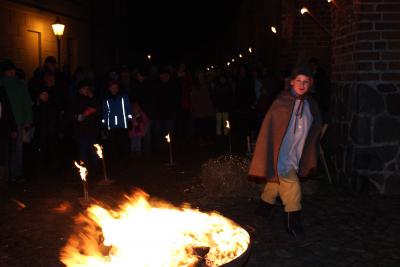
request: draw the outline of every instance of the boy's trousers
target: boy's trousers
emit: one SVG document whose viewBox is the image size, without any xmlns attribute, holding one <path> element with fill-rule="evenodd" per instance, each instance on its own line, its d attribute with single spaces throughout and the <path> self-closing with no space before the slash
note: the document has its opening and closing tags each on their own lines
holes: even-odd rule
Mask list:
<svg viewBox="0 0 400 267">
<path fill-rule="evenodd" d="M 302 197 L 301 188 L 298 176 L 294 170 L 290 170 L 287 174 L 279 177 L 279 183 L 275 182 L 267 182 L 262 193 L 261 198 L 264 201 L 270 204 L 274 204 L 278 195 L 281 199 L 284 205 L 285 212 L 292 212 L 301 210 L 301 199 Z"/>
</svg>

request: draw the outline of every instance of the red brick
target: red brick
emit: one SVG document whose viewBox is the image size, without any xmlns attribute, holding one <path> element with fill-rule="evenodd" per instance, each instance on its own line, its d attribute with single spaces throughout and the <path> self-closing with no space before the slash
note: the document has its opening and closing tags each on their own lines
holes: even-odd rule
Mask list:
<svg viewBox="0 0 400 267">
<path fill-rule="evenodd" d="M 388 81 L 400 81 L 400 72 L 396 73 L 382 73 L 381 76 L 381 80 Z"/>
<path fill-rule="evenodd" d="M 389 65 L 389 69 L 392 70 L 400 70 L 400 61 L 396 61 L 398 62 L 390 62 Z"/>
<path fill-rule="evenodd" d="M 383 53 L 382 54 L 382 58 L 383 60 L 387 60 L 400 59 L 400 52 L 385 52 Z"/>
<path fill-rule="evenodd" d="M 400 4 L 378 4 L 376 8 L 376 11 L 380 12 L 384 11 L 383 12 L 387 11 L 388 12 L 394 12 L 399 11 L 400 13 Z"/>
<path fill-rule="evenodd" d="M 378 70 L 386 70 L 387 68 L 387 63 L 383 62 L 375 62 L 374 65 L 375 69 Z"/>
<path fill-rule="evenodd" d="M 398 21 L 400 20 L 400 16 L 399 13 L 386 13 L 382 14 L 382 20 L 387 21 Z"/>
<path fill-rule="evenodd" d="M 375 73 L 358 73 L 357 75 L 358 80 L 364 81 L 379 80 L 379 74 Z"/>
<path fill-rule="evenodd" d="M 361 12 L 371 12 L 375 11 L 374 9 L 374 5 L 372 4 L 356 4 L 355 7 L 356 11 Z"/>
<path fill-rule="evenodd" d="M 375 29 L 378 30 L 399 30 L 400 28 L 400 23 L 375 23 Z M 399 16 L 400 18 L 400 13 Z"/>
<path fill-rule="evenodd" d="M 362 14 L 357 14 L 359 20 L 362 21 L 380 21 L 381 19 L 381 14 L 373 13 L 360 13 Z"/>
<path fill-rule="evenodd" d="M 360 63 L 356 63 L 356 69 L 359 70 L 363 71 L 372 70 L 372 63 L 368 62 L 364 62 Z"/>
<path fill-rule="evenodd" d="M 400 50 L 400 41 L 390 41 L 392 42 L 388 42 L 388 48 L 391 49 L 396 50 Z"/>
<path fill-rule="evenodd" d="M 362 33 L 358 33 L 357 38 L 359 40 L 379 40 L 380 38 L 380 32 L 360 32 Z"/>
<path fill-rule="evenodd" d="M 386 49 L 386 42 L 375 42 L 374 45 L 375 50 L 381 50 Z"/>
<path fill-rule="evenodd" d="M 379 53 L 377 52 L 359 52 L 354 55 L 354 60 L 378 60 L 379 58 Z"/>
<path fill-rule="evenodd" d="M 382 39 L 390 39 L 388 40 L 396 39 L 400 40 L 400 31 L 395 31 L 397 32 L 382 32 Z"/>
<path fill-rule="evenodd" d="M 359 31 L 366 31 L 373 30 L 373 25 L 374 27 L 373 23 L 369 22 L 365 22 L 361 23 L 358 23 L 356 26 Z"/>
<path fill-rule="evenodd" d="M 372 50 L 373 48 L 373 43 L 371 42 L 360 42 L 355 44 L 355 49 L 358 50 Z"/>
</svg>

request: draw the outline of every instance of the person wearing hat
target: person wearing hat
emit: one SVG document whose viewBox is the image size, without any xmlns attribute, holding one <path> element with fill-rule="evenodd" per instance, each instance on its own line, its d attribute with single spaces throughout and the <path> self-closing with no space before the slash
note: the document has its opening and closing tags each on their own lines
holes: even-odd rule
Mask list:
<svg viewBox="0 0 400 267">
<path fill-rule="evenodd" d="M 2 75 L 0 78 L 0 87 L 3 87 L 8 97 L 17 127 L 16 137 L 11 140 L 10 147 L 10 178 L 14 181 L 22 181 L 23 141 L 23 137 L 31 127 L 32 119 L 32 104 L 28 89 L 25 82 L 19 79 L 16 75 L 16 71 L 17 69 L 13 62 L 7 60 L 2 63 Z"/>
<path fill-rule="evenodd" d="M 309 176 L 317 167 L 318 157 L 318 145 L 321 126 L 321 121 L 317 103 L 309 95 L 309 91 L 313 83 L 312 72 L 305 66 L 301 66 L 293 71 L 289 84 L 289 88 L 281 93 L 274 102 L 264 118 L 258 137 L 249 172 L 249 179 L 266 182 L 259 205 L 255 211 L 256 215 L 268 217 L 277 197 L 281 198 L 286 215 L 285 225 L 288 232 L 295 237 L 302 233 L 302 227 L 300 217 L 302 207 L 301 203 L 302 195 L 301 191 L 300 178 Z"/>
</svg>

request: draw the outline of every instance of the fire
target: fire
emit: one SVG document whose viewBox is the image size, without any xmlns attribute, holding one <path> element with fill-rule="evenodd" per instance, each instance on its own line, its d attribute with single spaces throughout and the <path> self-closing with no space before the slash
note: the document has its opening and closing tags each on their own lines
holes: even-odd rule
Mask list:
<svg viewBox="0 0 400 267">
<path fill-rule="evenodd" d="M 86 182 L 86 177 L 88 173 L 86 168 L 83 166 L 83 162 L 81 161 L 79 165 L 76 161 L 74 163 L 77 168 L 79 169 L 80 175 L 82 180 Z"/>
<path fill-rule="evenodd" d="M 99 158 L 102 159 L 103 159 L 103 150 L 102 146 L 98 144 L 97 144 L 92 145 L 96 148 L 96 152 Z"/>
<path fill-rule="evenodd" d="M 180 208 L 175 207 L 170 204 L 159 201 L 150 201 L 149 195 L 141 191 L 136 191 L 131 197 L 127 197 L 128 201 L 119 206 L 118 210 L 108 210 L 97 205 L 93 205 L 87 209 L 86 213 L 79 216 L 75 221 L 82 226 L 81 232 L 70 237 L 66 245 L 61 252 L 60 259 L 67 267 L 106 266 L 119 267 L 123 266 L 152 267 L 175 267 L 179 266 L 192 267 L 197 266 L 202 259 L 210 267 L 219 266 L 231 261 L 247 250 L 251 238 L 246 231 L 230 220 L 215 212 L 209 213 L 203 213 L 186 205 Z"/>
<path fill-rule="evenodd" d="M 226 126 L 224 126 L 228 129 L 230 129 L 230 124 L 229 120 L 226 120 Z"/>
<path fill-rule="evenodd" d="M 170 134 L 168 133 L 169 134 L 165 136 L 166 139 L 169 144 L 170 142 Z"/>
</svg>

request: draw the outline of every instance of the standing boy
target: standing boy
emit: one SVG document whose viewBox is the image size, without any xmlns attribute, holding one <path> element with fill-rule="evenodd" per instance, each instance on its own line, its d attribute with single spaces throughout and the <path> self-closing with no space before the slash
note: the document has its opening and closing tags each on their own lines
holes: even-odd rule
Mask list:
<svg viewBox="0 0 400 267">
<path fill-rule="evenodd" d="M 289 233 L 296 236 L 302 232 L 302 228 L 300 219 L 302 194 L 299 177 L 307 177 L 316 169 L 318 158 L 318 146 L 321 124 L 318 108 L 316 103 L 308 94 L 313 82 L 312 73 L 306 66 L 295 69 L 291 77 L 289 90 L 283 91 L 276 99 L 267 113 L 262 124 L 257 141 L 254 155 L 250 166 L 249 177 L 266 180 L 266 184 L 262 193 L 260 203 L 256 211 L 256 215 L 268 216 L 279 194 L 283 203 L 286 214 L 286 227 Z"/>
</svg>

